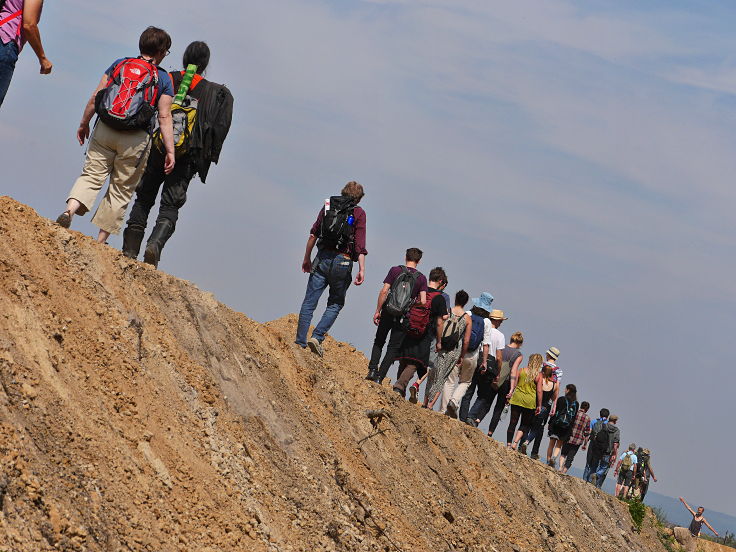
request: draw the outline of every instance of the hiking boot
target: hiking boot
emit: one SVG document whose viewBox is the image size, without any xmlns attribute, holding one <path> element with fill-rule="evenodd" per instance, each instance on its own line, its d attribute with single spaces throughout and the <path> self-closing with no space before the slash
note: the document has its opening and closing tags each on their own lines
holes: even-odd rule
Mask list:
<svg viewBox="0 0 736 552">
<path fill-rule="evenodd" d="M 314 337 L 310 337 L 307 343 L 311 351 L 316 354 L 320 357 L 323 357 L 324 353 L 323 347 L 321 343 Z"/>
<path fill-rule="evenodd" d="M 370 369 L 369 372 L 365 378 L 367 380 L 372 381 L 376 383 L 379 383 L 379 376 L 378 371 L 374 369 Z"/>
<path fill-rule="evenodd" d="M 521 454 L 526 455 L 527 455 L 527 447 L 528 443 L 525 442 L 520 445 L 519 444 L 518 450 Z"/>
<path fill-rule="evenodd" d="M 409 390 L 410 395 L 409 400 L 409 402 L 413 404 L 417 404 L 418 400 L 417 398 L 418 392 L 418 388 L 416 385 L 412 385 Z"/>
<path fill-rule="evenodd" d="M 140 252 L 141 245 L 144 235 L 144 229 L 139 227 L 135 227 L 127 226 L 123 233 L 123 240 L 122 251 L 125 256 L 132 259 L 137 259 Z"/>
<path fill-rule="evenodd" d="M 458 418 L 457 406 L 451 401 L 450 401 L 446 409 L 445 414 L 450 417 L 454 419 Z"/>
<path fill-rule="evenodd" d="M 64 228 L 69 228 L 71 223 L 71 214 L 68 210 L 57 216 L 56 223 L 60 226 Z"/>
<path fill-rule="evenodd" d="M 595 473 L 590 476 L 590 483 L 594 486 L 596 486 L 597 482 L 597 473 L 596 475 Z"/>
<path fill-rule="evenodd" d="M 539 454 L 535 453 L 532 453 L 531 456 L 532 459 L 535 460 L 539 460 Z"/>
<path fill-rule="evenodd" d="M 478 427 L 478 424 L 475 419 L 470 418 L 466 418 L 465 422 L 466 424 L 471 426 L 472 427 Z"/>
</svg>

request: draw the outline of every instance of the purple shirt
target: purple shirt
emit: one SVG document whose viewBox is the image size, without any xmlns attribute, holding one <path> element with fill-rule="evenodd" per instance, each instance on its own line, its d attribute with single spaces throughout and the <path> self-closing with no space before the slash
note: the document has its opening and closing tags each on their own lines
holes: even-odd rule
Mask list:
<svg viewBox="0 0 736 552">
<path fill-rule="evenodd" d="M 22 14 L 0 26 L 0 40 L 4 44 L 11 42 L 16 42 L 19 53 L 26 41 L 22 32 Z M 0 20 L 3 20 L 17 12 L 23 10 L 25 0 L 6 0 L 3 6 L 0 10 Z"/>
<path fill-rule="evenodd" d="M 356 206 L 353 211 L 353 215 L 355 218 L 354 244 L 347 244 L 340 249 L 340 252 L 349 255 L 353 261 L 358 261 L 359 254 L 367 255 L 366 242 L 366 213 L 361 207 Z M 309 233 L 314 236 L 319 237 L 322 223 L 324 216 L 324 207 L 320 209 L 316 220 Z"/>
<path fill-rule="evenodd" d="M 426 278 L 422 273 L 417 271 L 417 269 L 409 267 L 405 267 L 411 272 L 417 272 L 418 274 L 416 284 L 413 289 L 413 298 L 416 299 L 422 291 L 427 292 L 428 290 L 428 286 Z M 390 269 L 383 283 L 385 284 L 392 285 L 396 278 L 401 274 L 402 266 L 395 266 Z"/>
</svg>

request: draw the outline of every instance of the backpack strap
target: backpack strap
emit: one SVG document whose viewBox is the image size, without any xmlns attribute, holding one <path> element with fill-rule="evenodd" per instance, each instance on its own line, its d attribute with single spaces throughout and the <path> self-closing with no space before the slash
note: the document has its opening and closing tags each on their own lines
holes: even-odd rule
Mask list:
<svg viewBox="0 0 736 552">
<path fill-rule="evenodd" d="M 5 18 L 0 21 L 0 26 L 4 25 L 17 18 L 22 17 L 23 11 L 22 9 L 11 14 Z M 21 32 L 22 25 L 19 23 L 16 33 L 16 36 L 20 36 Z"/>
</svg>

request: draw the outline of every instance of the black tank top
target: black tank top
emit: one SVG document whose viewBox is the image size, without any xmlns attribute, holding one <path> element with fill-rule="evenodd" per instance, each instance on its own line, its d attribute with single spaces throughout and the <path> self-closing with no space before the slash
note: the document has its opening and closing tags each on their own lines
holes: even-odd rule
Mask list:
<svg viewBox="0 0 736 552">
<path fill-rule="evenodd" d="M 697 520 L 694 515 L 692 522 L 689 527 L 689 530 L 693 536 L 698 536 L 700 533 L 704 521 L 703 519 Z"/>
<path fill-rule="evenodd" d="M 547 406 L 551 405 L 554 391 L 554 385 L 551 390 L 547 391 L 543 391 L 542 404 L 543 406 Z"/>
</svg>

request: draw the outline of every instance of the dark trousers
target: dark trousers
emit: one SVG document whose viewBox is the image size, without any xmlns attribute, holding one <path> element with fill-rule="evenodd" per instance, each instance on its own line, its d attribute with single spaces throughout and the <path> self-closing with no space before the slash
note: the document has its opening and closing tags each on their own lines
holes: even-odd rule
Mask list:
<svg viewBox="0 0 736 552">
<path fill-rule="evenodd" d="M 544 432 L 544 427 L 547 422 L 550 410 L 548 406 L 543 406 L 539 414 L 535 416 L 532 426 L 528 434 L 524 437 L 524 441 L 531 442 L 533 441 L 533 445 L 531 454 L 538 454 L 543 436 Z"/>
<path fill-rule="evenodd" d="M 467 420 L 469 416 L 469 412 L 472 400 L 478 388 L 480 378 L 484 380 L 490 376 L 490 372 L 495 371 L 495 357 L 489 357 L 487 361 L 488 365 L 488 369 L 485 374 L 481 374 L 480 367 L 482 363 L 482 358 L 483 354 L 481 349 L 478 354 L 478 362 L 472 380 L 461 401 L 459 412 L 459 419 L 463 421 Z"/>
<path fill-rule="evenodd" d="M 487 374 L 478 376 L 477 394 L 477 398 L 469 412 L 468 418 L 474 421 L 479 419 L 481 422 L 490 410 L 495 398 L 495 404 L 488 432 L 489 435 L 492 435 L 498 424 L 504 408 L 506 404 L 506 396 L 510 390 L 510 378 L 505 381 L 498 389 L 494 389 L 492 382 L 496 376 L 487 372 Z"/>
<path fill-rule="evenodd" d="M 517 430 L 517 423 L 521 420 L 518 430 L 522 432 L 522 437 L 528 431 L 533 419 L 535 410 L 521 407 L 517 405 L 511 405 L 511 413 L 509 421 L 509 425 L 507 431 L 507 444 L 513 443 L 514 437 Z"/>
<path fill-rule="evenodd" d="M 150 154 L 144 174 L 136 190 L 136 198 L 127 223 L 128 228 L 146 229 L 150 212 L 155 203 L 159 190 L 163 184 L 159 212 L 156 222 L 157 226 L 163 225 L 168 229 L 158 238 L 161 249 L 174 232 L 178 218 L 179 211 L 186 202 L 188 186 L 195 173 L 189 159 L 186 155 L 176 160 L 176 164 L 172 172 L 166 176 L 164 172 L 164 155 L 154 147 Z"/>
<path fill-rule="evenodd" d="M 369 362 L 369 370 L 378 370 L 379 377 L 382 381 L 386 376 L 390 367 L 395 360 L 401 348 L 406 332 L 401 319 L 394 317 L 383 311 L 377 328 L 372 350 L 371 358 Z M 390 336 L 382 362 L 381 356 L 389 334 Z"/>
</svg>

